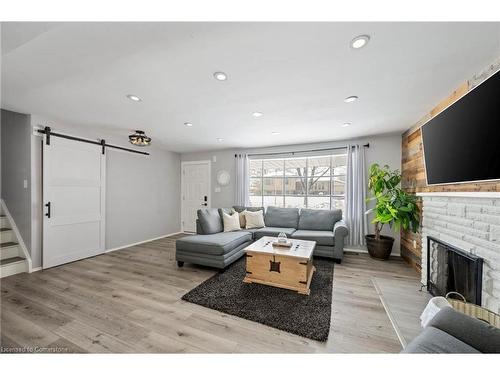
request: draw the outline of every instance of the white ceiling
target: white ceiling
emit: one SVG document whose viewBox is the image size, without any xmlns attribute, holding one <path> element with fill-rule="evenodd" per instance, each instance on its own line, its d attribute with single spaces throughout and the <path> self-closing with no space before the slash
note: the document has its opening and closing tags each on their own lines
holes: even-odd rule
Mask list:
<svg viewBox="0 0 500 375">
<path fill-rule="evenodd" d="M 145 130 L 156 142 L 173 151 L 182 152 L 234 147 L 254 147 L 344 139 L 405 130 L 460 84 L 500 56 L 500 23 L 2 23 L 2 108 L 41 115 L 71 124 L 103 127 L 125 138 L 133 128 Z M 350 40 L 358 34 L 369 34 L 372 41 L 365 47 L 357 51 L 350 48 Z M 215 81 L 214 71 L 225 71 L 229 78 L 224 82 Z M 343 98 L 356 94 L 361 100 L 351 104 L 344 103 Z M 127 93 L 138 95 L 144 101 L 137 103 L 126 98 Z M 256 110 L 265 115 L 257 119 L 250 115 Z M 349 128 L 340 127 L 345 122 L 352 122 Z M 184 126 L 185 121 L 193 123 L 193 127 Z"/>
</svg>

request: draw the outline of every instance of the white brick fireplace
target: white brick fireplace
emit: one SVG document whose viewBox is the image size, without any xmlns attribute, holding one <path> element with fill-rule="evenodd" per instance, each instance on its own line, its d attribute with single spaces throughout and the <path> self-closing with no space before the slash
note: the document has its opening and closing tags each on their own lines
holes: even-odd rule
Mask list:
<svg viewBox="0 0 500 375">
<path fill-rule="evenodd" d="M 483 269 L 482 302 L 483 306 L 495 312 L 500 312 L 500 193 L 493 192 L 491 193 L 419 193 L 423 202 L 422 241 L 422 283 L 426 285 L 427 273 L 427 236 L 431 236 L 448 243 L 465 251 L 478 256 L 484 259 Z"/>
</svg>

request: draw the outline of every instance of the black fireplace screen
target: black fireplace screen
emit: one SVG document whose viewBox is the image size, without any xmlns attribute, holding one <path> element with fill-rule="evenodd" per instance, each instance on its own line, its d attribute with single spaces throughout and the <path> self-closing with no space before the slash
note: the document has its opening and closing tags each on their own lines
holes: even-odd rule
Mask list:
<svg viewBox="0 0 500 375">
<path fill-rule="evenodd" d="M 467 301 L 481 306 L 482 274 L 483 259 L 474 255 L 465 252 L 453 246 L 432 237 L 427 237 L 427 289 L 433 296 L 444 296 L 449 292 L 457 292 L 464 296 Z"/>
</svg>

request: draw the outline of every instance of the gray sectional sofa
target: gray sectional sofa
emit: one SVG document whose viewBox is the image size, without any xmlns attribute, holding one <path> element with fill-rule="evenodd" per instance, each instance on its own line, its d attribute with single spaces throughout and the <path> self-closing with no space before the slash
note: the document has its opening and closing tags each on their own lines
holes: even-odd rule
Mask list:
<svg viewBox="0 0 500 375">
<path fill-rule="evenodd" d="M 410 342 L 401 353 L 500 353 L 500 329 L 497 328 L 485 322 L 459 312 L 450 307 L 446 307 L 440 310 L 422 332 L 411 342 Z"/>
<path fill-rule="evenodd" d="M 322 210 L 268 207 L 264 214 L 265 227 L 257 229 L 243 229 L 239 231 L 223 232 L 222 211 L 230 212 L 232 209 L 206 209 L 198 210 L 197 229 L 197 234 L 184 237 L 176 241 L 176 260 L 180 268 L 186 262 L 224 269 L 244 255 L 243 249 L 250 244 L 264 236 L 276 236 L 282 231 L 290 238 L 317 241 L 314 255 L 331 258 L 340 263 L 343 257 L 344 240 L 348 233 L 348 229 L 342 219 L 342 210 Z M 253 211 L 264 210 L 263 208 L 233 206 L 234 210 L 238 212 L 245 210 Z"/>
</svg>

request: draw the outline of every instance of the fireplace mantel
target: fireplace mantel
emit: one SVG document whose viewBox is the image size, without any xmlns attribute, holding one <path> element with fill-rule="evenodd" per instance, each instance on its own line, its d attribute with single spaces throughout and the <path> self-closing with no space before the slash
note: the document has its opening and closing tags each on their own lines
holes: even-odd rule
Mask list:
<svg viewBox="0 0 500 375">
<path fill-rule="evenodd" d="M 466 198 L 474 197 L 472 198 L 500 199 L 500 192 L 421 192 L 416 194 L 417 196 L 426 197 L 468 197 Z"/>
</svg>

